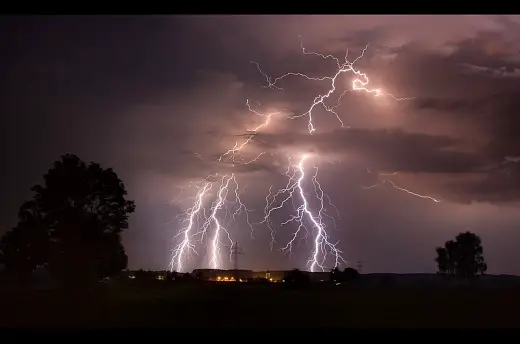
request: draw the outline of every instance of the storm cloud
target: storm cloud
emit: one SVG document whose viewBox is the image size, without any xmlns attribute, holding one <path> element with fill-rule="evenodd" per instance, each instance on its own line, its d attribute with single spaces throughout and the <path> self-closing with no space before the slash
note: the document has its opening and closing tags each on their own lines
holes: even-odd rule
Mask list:
<svg viewBox="0 0 520 344">
<path fill-rule="evenodd" d="M 269 186 L 284 183 L 287 158 L 311 152 L 311 163 L 319 167 L 321 185 L 339 210 L 338 231 L 333 232 L 334 239 L 340 241 L 348 261 L 363 260 L 367 271 L 434 271 L 434 248 L 468 227 L 482 235 L 491 272 L 520 273 L 519 253 L 510 243 L 519 238 L 520 214 L 512 210 L 520 200 L 520 173 L 518 164 L 504 162 L 505 156 L 520 156 L 519 39 L 520 19 L 516 16 L 163 16 L 15 17 L 1 19 L 4 53 L 0 58 L 0 74 L 3 78 L 0 127 L 0 152 L 3 162 L 0 224 L 2 233 L 16 223 L 16 209 L 29 194 L 28 190 L 60 155 L 69 151 L 117 170 L 138 206 L 124 239 L 132 267 L 163 268 L 167 265 L 174 236 L 179 227 L 172 219 L 186 208 L 186 204 L 171 203 L 186 186 L 213 173 L 234 173 L 249 190 L 243 195 L 255 218 L 261 217 Z M 279 82 L 284 91 L 267 88 L 267 80 L 251 61 L 255 61 L 268 77 L 278 77 L 290 72 L 315 76 L 334 75 L 335 62 L 302 53 L 302 43 L 307 52 L 317 52 L 355 59 L 368 44 L 365 55 L 355 65 L 370 77 L 370 85 L 398 97 L 414 98 L 400 101 L 359 92 L 347 92 L 336 109 L 340 119 L 318 107 L 312 115 L 316 132 L 308 132 L 308 117 L 286 119 L 306 112 L 316 96 L 326 92 L 330 84 L 293 76 Z M 261 226 L 255 229 L 255 240 L 239 225 L 232 228 L 248 253 L 242 263 L 249 268 L 301 267 L 309 248 L 303 242 L 291 260 L 279 252 L 269 250 L 270 232 Z M 266 120 L 249 110 L 247 104 L 261 115 L 274 113 L 268 126 L 255 135 L 241 153 L 245 160 L 266 152 L 253 164 L 243 166 L 218 159 L 222 154 L 251 135 L 250 130 Z M 367 191 L 360 187 L 394 172 L 398 175 L 386 177 L 401 187 L 444 200 L 440 203 L 431 202 L 386 186 Z M 336 82 L 337 90 L 326 102 L 331 106 L 337 104 L 339 95 L 351 85 L 353 75 L 346 73 Z"/>
</svg>

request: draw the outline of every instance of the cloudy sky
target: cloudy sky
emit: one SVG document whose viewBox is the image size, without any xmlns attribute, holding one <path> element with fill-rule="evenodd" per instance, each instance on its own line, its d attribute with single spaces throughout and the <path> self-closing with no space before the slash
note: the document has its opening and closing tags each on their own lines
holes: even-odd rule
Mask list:
<svg viewBox="0 0 520 344">
<path fill-rule="evenodd" d="M 0 234 L 15 224 L 18 205 L 30 196 L 29 189 L 62 153 L 71 152 L 115 169 L 127 186 L 130 198 L 138 205 L 123 239 L 132 268 L 166 269 L 173 249 L 180 241 L 173 238 L 183 226 L 174 218 L 192 205 L 198 180 L 219 172 L 203 204 L 209 210 L 218 192 L 219 179 L 233 172 L 252 223 L 261 221 L 268 192 L 285 185 L 288 156 L 295 165 L 304 153 L 311 153 L 304 167 L 309 178 L 319 169 L 318 181 L 338 210 L 336 224 L 326 217 L 329 240 L 342 250 L 344 259 L 355 265 L 362 261 L 364 272 L 435 272 L 435 247 L 468 229 L 481 236 L 490 273 L 520 273 L 520 166 L 514 158 L 520 156 L 520 53 L 520 18 L 503 16 L 227 16 L 51 17 L 1 18 L 0 33 L 3 49 L 0 59 L 1 90 L 0 155 L 5 167 L 0 170 Z M 218 216 L 243 249 L 240 266 L 251 269 L 304 267 L 312 251 L 313 228 L 296 240 L 291 256 L 281 251 L 297 227 L 278 225 L 295 213 L 290 202 L 272 216 L 276 239 L 271 251 L 271 231 L 264 225 L 255 225 L 253 235 L 243 216 L 228 224 L 224 208 Z M 316 78 L 333 76 L 338 71 L 334 60 L 302 53 L 301 42 L 307 51 L 343 58 L 348 50 L 351 63 L 370 44 L 364 55 L 353 66 L 370 77 L 369 88 L 382 89 L 382 97 L 360 91 L 346 93 L 338 103 L 338 97 L 351 87 L 355 74 L 345 72 L 335 80 L 336 91 L 324 102 L 335 110 L 342 122 L 318 105 L 312 115 L 315 131 L 308 133 L 308 116 L 291 120 L 286 118 L 306 113 L 316 97 L 327 93 L 331 86 L 330 80 L 315 81 L 292 75 L 277 82 L 283 90 L 267 87 L 268 81 L 251 61 L 257 62 L 264 74 L 274 78 L 292 72 Z M 240 153 L 245 161 L 265 152 L 255 163 L 242 167 L 218 156 L 247 139 L 248 130 L 259 126 L 272 112 L 268 122 Z M 186 261 L 185 268 L 206 267 L 210 259 L 203 244 L 197 244 L 198 255 Z M 312 179 L 306 178 L 302 184 L 309 199 L 313 197 Z M 391 185 L 443 201 L 417 197 Z M 315 211 L 315 199 L 308 206 Z M 231 266 L 223 257 L 222 266 Z M 381 186 L 366 189 L 385 180 Z"/>
</svg>

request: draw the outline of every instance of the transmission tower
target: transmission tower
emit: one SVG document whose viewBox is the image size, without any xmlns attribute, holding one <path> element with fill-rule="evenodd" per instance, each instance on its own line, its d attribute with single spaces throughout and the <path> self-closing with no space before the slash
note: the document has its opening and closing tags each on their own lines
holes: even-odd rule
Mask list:
<svg viewBox="0 0 520 344">
<path fill-rule="evenodd" d="M 239 261 L 238 256 L 244 254 L 242 249 L 238 246 L 238 242 L 234 242 L 232 246 L 231 247 L 231 253 L 233 257 L 234 269 L 235 274 L 235 278 L 238 282 L 239 277 L 238 274 L 239 265 Z"/>
</svg>

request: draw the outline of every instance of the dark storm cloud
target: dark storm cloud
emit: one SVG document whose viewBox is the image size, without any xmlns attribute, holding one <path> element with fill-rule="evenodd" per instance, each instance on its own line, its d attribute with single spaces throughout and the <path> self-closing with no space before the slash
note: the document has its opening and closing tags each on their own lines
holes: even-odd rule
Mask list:
<svg viewBox="0 0 520 344">
<path fill-rule="evenodd" d="M 244 164 L 242 163 L 234 163 L 230 162 L 222 163 L 220 169 L 229 173 L 243 174 L 247 174 L 257 172 L 278 173 L 279 169 L 271 163 L 267 162 L 258 162 L 249 162 Z"/>
<path fill-rule="evenodd" d="M 520 107 L 520 94 L 513 89 L 509 92 L 497 93 L 491 92 L 486 96 L 477 99 L 467 98 L 452 99 L 446 98 L 424 98 L 416 100 L 414 104 L 417 110 L 432 110 L 443 113 L 442 116 L 448 116 L 455 121 L 459 118 L 470 119 L 475 123 L 483 128 L 485 133 L 489 138 L 487 149 L 480 154 L 488 154 L 493 159 L 497 161 L 501 160 L 507 155 L 516 155 L 520 153 L 520 118 L 518 114 Z"/>
<path fill-rule="evenodd" d="M 430 253 L 419 254 L 411 249 L 419 240 L 427 251 L 431 240 L 444 241 L 471 221 L 494 224 L 502 230 L 504 243 L 511 235 L 501 218 L 519 225 L 520 221 L 501 207 L 492 214 L 473 202 L 501 204 L 520 200 L 517 170 L 500 165 L 505 156 L 520 156 L 518 77 L 513 77 L 518 66 L 518 18 L 475 16 L 289 16 L 79 17 L 5 19 L 1 33 L 5 53 L 0 56 L 2 79 L 1 152 L 3 161 L 17 161 L 2 170 L 2 226 L 8 228 L 15 219 L 17 206 L 28 195 L 24 193 L 61 154 L 68 151 L 117 169 L 138 205 L 125 239 L 132 267 L 164 268 L 177 227 L 163 225 L 181 210 L 165 203 L 178 193 L 178 187 L 211 174 L 233 172 L 255 191 L 243 197 L 253 204 L 263 204 L 267 185 L 284 169 L 281 153 L 274 159 L 267 155 L 247 166 L 215 161 L 263 119 L 247 111 L 246 98 L 261 112 L 282 111 L 283 116 L 302 112 L 326 86 L 291 78 L 283 81 L 284 93 L 262 88 L 266 80 L 249 61 L 257 61 L 267 75 L 276 77 L 290 71 L 318 75 L 334 72 L 334 63 L 302 54 L 298 34 L 308 51 L 334 53 L 341 59 L 347 49 L 354 59 L 368 42 L 370 46 L 358 67 L 370 74 L 373 84 L 399 96 L 416 98 L 408 102 L 377 101 L 361 93 L 349 94 L 339 112 L 350 130 L 336 130 L 339 123 L 320 123 L 334 116 L 317 112 L 318 132 L 308 136 L 305 117 L 296 122 L 277 119 L 244 152 L 244 159 L 253 158 L 264 149 L 277 153 L 281 147 L 291 152 L 314 151 L 325 157 L 337 155 L 346 163 L 334 165 L 337 172 L 328 174 L 329 165 L 320 166 L 320 182 L 345 217 L 343 226 L 349 230 L 335 233 L 353 254 L 348 260 L 367 257 L 367 270 L 420 270 L 433 266 Z M 373 171 L 400 171 L 399 186 L 438 193 L 447 203 L 430 204 L 389 188 L 367 192 L 358 189 L 366 163 Z M 284 265 L 279 258 L 262 258 L 249 254 L 242 261 L 254 269 Z M 488 251 L 499 261 L 503 250 L 499 244 Z M 349 188 L 334 183 L 348 175 Z M 520 271 L 504 263 L 502 271 Z M 380 252 L 397 252 L 382 259 Z M 496 240 L 497 235 L 489 235 L 488 241 Z M 417 216 L 409 217 L 411 207 Z M 250 245 L 260 250 L 263 244 Z"/>
<path fill-rule="evenodd" d="M 449 174 L 444 177 L 444 185 L 438 186 L 439 190 L 445 189 L 445 199 L 463 203 L 482 202 L 500 204 L 520 201 L 519 173 L 509 168 L 506 174 L 501 164 L 505 156 L 520 154 L 520 118 L 518 114 L 520 107 L 518 88 L 520 84 L 511 74 L 504 76 L 497 72 L 473 73 L 465 78 L 466 71 L 460 61 L 487 61 L 488 65 L 503 67 L 487 67 L 502 71 L 514 71 L 519 62 L 509 60 L 511 56 L 498 48 L 494 50 L 475 49 L 466 42 L 459 46 L 456 55 L 444 58 L 445 62 L 460 68 L 460 74 L 452 75 L 454 69 L 447 69 L 451 73 L 444 74 L 446 79 L 446 90 L 437 97 L 431 97 L 435 92 L 417 98 L 410 103 L 412 116 L 419 117 L 424 111 L 429 111 L 428 116 L 436 119 L 428 119 L 431 123 L 444 122 L 459 130 L 450 130 L 449 136 L 468 136 L 475 142 L 471 153 L 462 153 L 451 152 L 456 162 L 454 166 L 461 164 L 469 157 L 476 169 L 470 169 L 465 172 L 480 172 L 464 180 L 459 179 L 453 180 Z M 450 78 L 457 87 L 450 86 Z M 460 92 L 461 87 L 468 91 Z M 416 154 L 412 159 L 418 159 Z M 421 157 L 428 157 L 427 153 Z M 461 154 L 460 159 L 455 156 Z M 441 74 L 440 69 L 435 70 Z"/>
<path fill-rule="evenodd" d="M 368 165 L 376 164 L 380 170 L 419 173 L 466 173 L 479 172 L 484 166 L 484 161 L 477 154 L 457 151 L 458 140 L 445 136 L 434 136 L 417 133 L 408 133 L 401 130 L 392 130 L 343 129 L 329 133 L 308 135 L 304 134 L 290 135 L 291 134 L 271 135 L 259 134 L 257 138 L 262 140 L 261 146 L 284 149 L 292 146 L 301 147 L 307 145 L 324 156 L 337 154 L 345 155 L 347 160 L 349 155 L 362 156 Z"/>
<path fill-rule="evenodd" d="M 518 93 L 519 81 L 515 78 L 518 67 L 518 54 L 511 42 L 518 38 L 502 30 L 482 30 L 470 38 L 452 39 L 449 43 L 450 51 L 425 50 L 416 40 L 399 47 L 388 48 L 387 53 L 393 56 L 393 70 L 389 77 L 393 84 L 402 85 L 401 89 L 408 89 L 416 98 L 407 104 L 407 118 L 421 120 L 425 125 L 409 127 L 410 133 L 401 132 L 361 130 L 341 131 L 314 136 L 282 134 L 280 138 L 264 138 L 263 147 L 288 146 L 297 147 L 304 143 L 319 150 L 322 154 L 340 150 L 342 154 L 357 152 L 366 160 L 383 169 L 404 171 L 443 174 L 445 188 L 456 190 L 457 196 L 450 199 L 455 201 L 498 202 L 520 200 L 520 194 L 514 176 L 505 179 L 500 176 L 501 162 L 506 155 L 520 155 L 520 118 L 517 114 L 520 108 Z M 473 175 L 469 181 L 452 180 L 451 173 Z M 518 23 L 499 18 L 495 23 L 518 27 Z M 428 130 L 428 135 L 413 134 L 417 130 Z M 443 131 L 443 124 L 453 128 L 449 132 Z M 481 186 L 483 191 L 478 196 L 473 192 Z M 354 44 L 357 38 L 343 40 Z M 374 28 L 370 33 L 375 35 L 380 28 Z M 425 119 L 425 110 L 430 112 Z"/>
<path fill-rule="evenodd" d="M 482 74 L 487 76 L 501 78 L 515 78 L 520 77 L 520 68 L 513 66 L 492 67 L 486 66 L 473 65 L 467 64 L 462 66 L 470 73 Z"/>
<path fill-rule="evenodd" d="M 475 111 L 479 109 L 481 104 L 478 100 L 470 99 L 453 99 L 431 98 L 423 98 L 415 100 L 415 105 L 418 110 L 432 110 L 444 112 L 471 112 Z"/>
<path fill-rule="evenodd" d="M 520 169 L 518 164 L 511 166 L 502 166 L 494 171 L 482 176 L 476 180 L 468 180 L 450 184 L 449 187 L 453 190 L 454 197 L 457 201 L 470 203 L 473 202 L 486 202 L 500 204 L 511 202 L 518 201 L 520 191 Z"/>
<path fill-rule="evenodd" d="M 441 55 L 433 53 L 421 59 L 415 59 L 418 67 L 427 60 L 430 67 L 422 70 L 409 66 L 413 71 L 417 71 L 416 78 L 431 81 L 429 92 L 420 94 L 411 104 L 411 113 L 418 117 L 422 111 L 434 111 L 430 116 L 434 116 L 440 121 L 445 120 L 460 128 L 460 136 L 472 131 L 475 142 L 484 143 L 478 153 L 486 160 L 498 164 L 507 155 L 518 155 L 520 147 L 520 118 L 518 114 L 520 107 L 518 88 L 520 81 L 516 76 L 519 64 L 517 44 L 513 44 L 518 38 L 517 31 L 491 30 L 482 30 L 470 39 L 463 39 L 451 44 L 453 51 L 448 54 Z M 504 17 L 499 17 L 494 21 L 507 28 L 514 27 L 519 28 L 518 22 Z M 443 90 L 435 89 L 436 85 L 442 85 Z M 444 82 L 440 82 L 439 77 L 443 78 Z M 485 187 L 493 188 L 491 184 Z"/>
</svg>

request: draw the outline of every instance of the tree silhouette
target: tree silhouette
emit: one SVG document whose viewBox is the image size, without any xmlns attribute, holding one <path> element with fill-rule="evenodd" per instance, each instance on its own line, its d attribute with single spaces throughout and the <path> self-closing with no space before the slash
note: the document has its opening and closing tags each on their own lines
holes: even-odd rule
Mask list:
<svg viewBox="0 0 520 344">
<path fill-rule="evenodd" d="M 135 209 L 134 202 L 125 199 L 126 191 L 123 183 L 112 169 L 104 169 L 97 163 L 86 164 L 74 155 L 68 154 L 62 156 L 44 176 L 44 186 L 36 185 L 31 189 L 34 194 L 33 198 L 22 205 L 19 212 L 19 223 L 0 240 L 0 249 L 3 253 L 2 261 L 7 269 L 18 274 L 30 273 L 38 266 L 47 265 L 50 272 L 70 281 L 83 282 L 113 275 L 125 268 L 127 264 L 127 257 L 120 241 L 121 230 L 128 228 L 128 217 Z"/>
<path fill-rule="evenodd" d="M 436 249 L 437 256 L 435 260 L 437 263 L 439 272 L 448 276 L 455 276 L 466 279 L 474 276 L 478 274 L 484 274 L 487 268 L 483 255 L 483 249 L 481 239 L 475 234 L 468 231 L 460 234 L 456 236 L 455 241 L 451 240 L 446 242 L 444 246 Z"/>
</svg>

